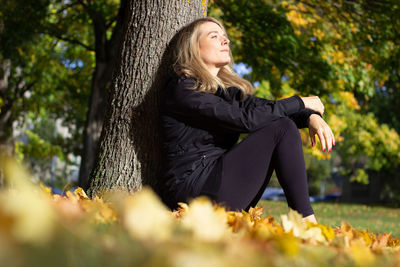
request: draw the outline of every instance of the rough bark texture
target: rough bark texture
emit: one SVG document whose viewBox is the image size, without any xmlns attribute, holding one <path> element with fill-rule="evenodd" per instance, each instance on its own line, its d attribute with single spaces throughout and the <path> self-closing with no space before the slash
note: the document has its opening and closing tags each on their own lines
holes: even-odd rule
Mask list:
<svg viewBox="0 0 400 267">
<path fill-rule="evenodd" d="M 89 175 L 93 168 L 98 150 L 101 133 L 105 116 L 105 107 L 107 104 L 108 92 L 110 88 L 112 80 L 112 76 L 115 66 L 115 60 L 122 37 L 122 24 L 123 24 L 126 6 L 126 1 L 122 0 L 118 14 L 116 26 L 114 27 L 112 36 L 108 41 L 106 34 L 107 30 L 106 23 L 103 17 L 99 16 L 95 13 L 90 13 L 92 18 L 94 29 L 95 39 L 96 66 L 92 78 L 91 93 L 89 103 L 89 107 L 86 120 L 83 142 L 83 149 L 81 155 L 81 162 L 79 176 L 79 186 L 85 189 L 88 187 Z"/>
<path fill-rule="evenodd" d="M 102 133 L 97 161 L 91 176 L 90 187 L 88 191 L 90 195 L 101 194 L 106 190 L 120 189 L 132 192 L 140 190 L 143 184 L 156 185 L 160 167 L 160 145 L 158 123 L 158 102 L 160 90 L 164 85 L 169 63 L 167 47 L 173 37 L 179 29 L 194 19 L 204 16 L 207 5 L 207 1 L 195 0 L 129 0 L 127 6 L 123 31 L 123 39 L 121 44 L 119 56 Z"/>
</svg>

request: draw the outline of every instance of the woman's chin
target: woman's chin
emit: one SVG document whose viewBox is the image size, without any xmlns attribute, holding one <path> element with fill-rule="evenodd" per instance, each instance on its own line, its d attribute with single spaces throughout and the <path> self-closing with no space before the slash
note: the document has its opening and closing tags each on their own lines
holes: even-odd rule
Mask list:
<svg viewBox="0 0 400 267">
<path fill-rule="evenodd" d="M 230 63 L 230 59 L 229 61 L 226 61 L 221 63 L 217 65 L 215 65 L 219 68 L 221 68 L 229 64 Z"/>
</svg>

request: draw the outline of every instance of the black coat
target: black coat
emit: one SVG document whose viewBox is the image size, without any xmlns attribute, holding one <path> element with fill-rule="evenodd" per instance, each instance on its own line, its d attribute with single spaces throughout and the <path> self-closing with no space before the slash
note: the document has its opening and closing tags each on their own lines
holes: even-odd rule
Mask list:
<svg viewBox="0 0 400 267">
<path fill-rule="evenodd" d="M 219 180 L 221 161 L 224 153 L 234 146 L 238 139 L 240 133 L 251 133 L 282 117 L 289 117 L 294 120 L 298 128 L 304 128 L 308 126 L 308 119 L 311 114 L 317 113 L 312 110 L 306 109 L 303 102 L 299 96 L 293 96 L 285 99 L 274 101 L 249 95 L 245 100 L 241 101 L 241 90 L 234 87 L 227 88 L 227 93 L 220 88 L 213 94 L 190 89 L 194 84 L 194 79 L 173 75 L 167 84 L 161 103 L 160 115 L 163 132 L 164 164 L 159 190 L 164 201 L 171 209 L 175 208 L 177 202 L 186 202 L 199 195 L 207 179 Z"/>
</svg>

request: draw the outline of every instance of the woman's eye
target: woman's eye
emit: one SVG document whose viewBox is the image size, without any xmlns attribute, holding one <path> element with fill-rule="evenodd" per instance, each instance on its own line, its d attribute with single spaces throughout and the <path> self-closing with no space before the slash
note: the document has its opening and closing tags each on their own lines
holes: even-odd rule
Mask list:
<svg viewBox="0 0 400 267">
<path fill-rule="evenodd" d="M 211 38 L 218 38 L 216 37 L 218 36 L 215 35 L 211 36 Z"/>
</svg>

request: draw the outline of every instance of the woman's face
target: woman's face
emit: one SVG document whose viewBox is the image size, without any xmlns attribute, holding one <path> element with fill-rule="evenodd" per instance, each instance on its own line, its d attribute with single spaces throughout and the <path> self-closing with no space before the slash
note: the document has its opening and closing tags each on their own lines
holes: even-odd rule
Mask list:
<svg viewBox="0 0 400 267">
<path fill-rule="evenodd" d="M 223 29 L 217 24 L 213 22 L 205 22 L 199 26 L 200 33 L 199 42 L 200 57 L 207 66 L 209 71 L 213 74 L 217 75 L 220 68 L 229 63 L 231 59 L 229 51 L 229 41 Z"/>
</svg>

